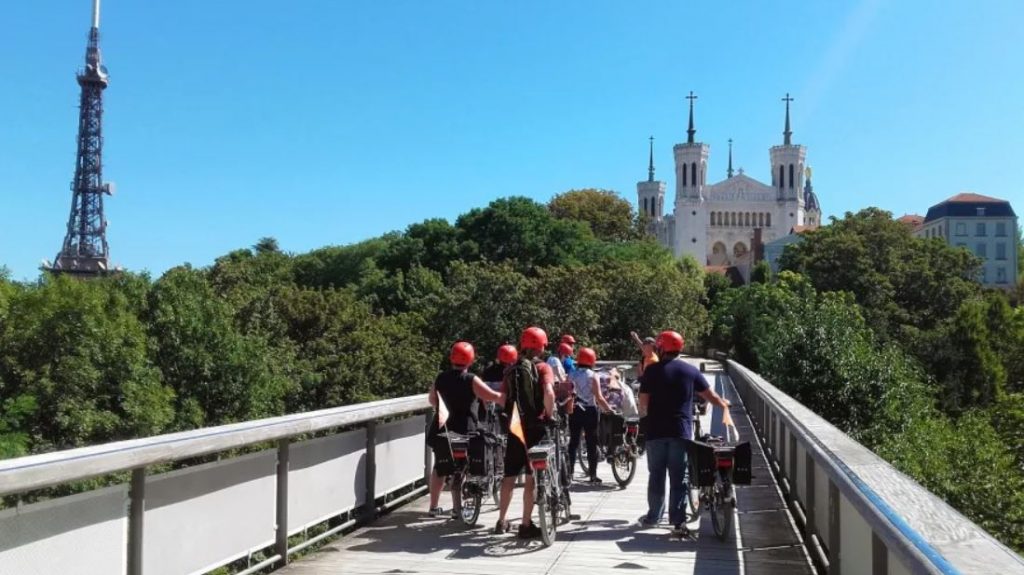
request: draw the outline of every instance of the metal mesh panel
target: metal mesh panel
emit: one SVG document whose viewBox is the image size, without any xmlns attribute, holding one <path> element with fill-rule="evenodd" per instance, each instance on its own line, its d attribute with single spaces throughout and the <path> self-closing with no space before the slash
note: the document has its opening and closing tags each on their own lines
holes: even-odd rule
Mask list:
<svg viewBox="0 0 1024 575">
<path fill-rule="evenodd" d="M 267 451 L 152 477 L 147 482 L 144 547 L 144 571 L 147 575 L 201 573 L 247 554 L 273 542 L 275 525 L 276 450 Z"/>
<path fill-rule="evenodd" d="M 424 420 L 421 415 L 407 418 L 377 427 L 375 496 L 379 497 L 390 491 L 423 477 L 425 440 Z"/>
<path fill-rule="evenodd" d="M 365 499 L 366 463 L 365 459 L 366 429 L 360 429 L 341 434 L 305 441 L 291 445 L 289 459 L 289 501 L 288 524 L 289 532 L 294 532 L 362 504 Z"/>
<path fill-rule="evenodd" d="M 95 574 L 120 574 L 125 572 L 126 559 L 127 489 L 125 484 L 81 494 L 25 506 L 21 508 L 0 511 L 0 573 L 23 575 L 51 575 L 56 573 Z"/>
</svg>

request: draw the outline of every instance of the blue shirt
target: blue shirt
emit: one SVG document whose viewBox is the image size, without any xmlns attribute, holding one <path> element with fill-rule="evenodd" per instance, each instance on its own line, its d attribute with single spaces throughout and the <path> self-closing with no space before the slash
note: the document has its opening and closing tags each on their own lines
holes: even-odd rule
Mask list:
<svg viewBox="0 0 1024 575">
<path fill-rule="evenodd" d="M 640 379 L 640 394 L 649 394 L 645 431 L 646 439 L 677 438 L 689 439 L 692 435 L 693 401 L 696 394 L 709 389 L 709 384 L 697 368 L 680 359 L 672 358 L 662 360 L 646 368 Z"/>
<path fill-rule="evenodd" d="M 576 370 L 576 364 L 571 356 L 566 356 L 562 361 L 565 372 L 569 374 Z"/>
</svg>

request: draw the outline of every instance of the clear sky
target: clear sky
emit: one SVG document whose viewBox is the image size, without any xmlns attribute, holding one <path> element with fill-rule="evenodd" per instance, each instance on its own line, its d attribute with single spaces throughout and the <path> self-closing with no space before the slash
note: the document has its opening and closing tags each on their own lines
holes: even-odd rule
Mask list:
<svg viewBox="0 0 1024 575">
<path fill-rule="evenodd" d="M 593 1 L 553 2 L 262 0 L 178 0 L 167 2 L 104 0 L 101 28 L 103 55 L 112 77 L 105 95 L 105 178 L 117 184 L 117 194 L 106 202 L 112 259 L 129 269 L 160 273 L 177 263 L 209 264 L 219 255 L 272 235 L 290 252 L 358 241 L 430 217 L 449 217 L 513 193 L 542 200 L 573 187 L 610 187 L 635 202 L 635 182 L 646 177 L 648 135 L 655 136 L 657 173 L 673 187 L 670 145 L 685 140 L 686 92 L 697 92 L 697 138 L 711 145 L 709 182 L 725 177 L 727 138 L 735 139 L 734 162 L 753 177 L 769 182 L 768 146 L 782 142 L 783 94 L 792 92 L 794 141 L 805 145 L 825 216 L 876 205 L 897 213 L 917 212 L 963 189 L 1009 199 L 1024 211 L 1024 195 L 1017 175 L 1024 153 L 1024 1 L 937 2 L 927 0 L 771 1 Z M 25 0 L 4 3 L 3 88 L 0 92 L 0 260 L 19 278 L 35 277 L 40 260 L 55 257 L 67 224 L 77 125 L 76 68 L 82 64 L 91 0 Z"/>
</svg>

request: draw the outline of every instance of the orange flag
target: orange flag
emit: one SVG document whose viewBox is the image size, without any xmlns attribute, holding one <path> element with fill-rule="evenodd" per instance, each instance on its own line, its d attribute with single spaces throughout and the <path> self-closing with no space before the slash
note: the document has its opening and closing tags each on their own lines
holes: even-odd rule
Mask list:
<svg viewBox="0 0 1024 575">
<path fill-rule="evenodd" d="M 449 416 L 449 411 L 440 393 L 437 394 L 438 404 L 437 408 L 438 426 L 439 429 L 445 426 L 445 424 Z"/>
<path fill-rule="evenodd" d="M 509 425 L 509 430 L 510 434 L 518 438 L 525 448 L 526 446 L 526 440 L 520 416 L 517 402 L 514 403 Z"/>
</svg>

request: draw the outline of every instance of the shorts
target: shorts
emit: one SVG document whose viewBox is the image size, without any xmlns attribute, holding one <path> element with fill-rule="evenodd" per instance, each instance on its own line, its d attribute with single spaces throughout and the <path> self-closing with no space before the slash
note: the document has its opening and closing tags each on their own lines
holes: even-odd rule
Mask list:
<svg viewBox="0 0 1024 575">
<path fill-rule="evenodd" d="M 442 477 L 451 476 L 454 472 L 454 461 L 450 450 L 447 444 L 443 439 L 437 442 L 444 445 L 433 445 L 433 452 L 434 460 L 433 469 L 436 475 Z"/>
<path fill-rule="evenodd" d="M 522 443 L 514 435 L 508 434 L 504 458 L 504 477 L 516 477 L 524 472 L 532 475 L 532 470 L 527 463 L 527 448 L 523 447 Z M 545 438 L 546 434 L 544 428 L 526 429 L 527 446 L 532 447 L 536 445 Z"/>
</svg>

